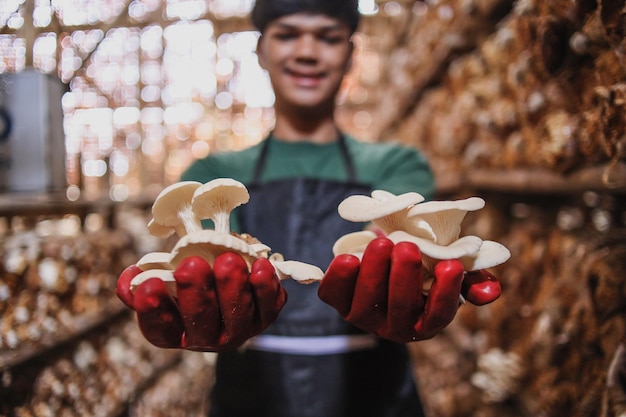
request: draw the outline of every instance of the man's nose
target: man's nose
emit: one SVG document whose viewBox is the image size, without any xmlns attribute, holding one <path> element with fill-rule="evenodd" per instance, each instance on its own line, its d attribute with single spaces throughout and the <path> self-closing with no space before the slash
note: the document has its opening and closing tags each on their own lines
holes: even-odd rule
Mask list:
<svg viewBox="0 0 626 417">
<path fill-rule="evenodd" d="M 317 59 L 318 53 L 318 43 L 314 36 L 310 35 L 304 35 L 299 37 L 298 41 L 296 45 L 296 56 L 301 59 L 312 60 Z"/>
</svg>

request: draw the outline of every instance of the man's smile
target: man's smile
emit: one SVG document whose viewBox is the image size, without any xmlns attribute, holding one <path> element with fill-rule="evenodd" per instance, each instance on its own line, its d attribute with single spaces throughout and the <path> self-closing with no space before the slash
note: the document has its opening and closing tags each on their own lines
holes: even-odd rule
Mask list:
<svg viewBox="0 0 626 417">
<path fill-rule="evenodd" d="M 284 71 L 285 74 L 290 77 L 293 82 L 297 85 L 303 87 L 314 87 L 320 84 L 321 81 L 326 77 L 326 73 L 317 71 L 314 72 L 310 71 L 303 71 L 286 68 Z"/>
</svg>

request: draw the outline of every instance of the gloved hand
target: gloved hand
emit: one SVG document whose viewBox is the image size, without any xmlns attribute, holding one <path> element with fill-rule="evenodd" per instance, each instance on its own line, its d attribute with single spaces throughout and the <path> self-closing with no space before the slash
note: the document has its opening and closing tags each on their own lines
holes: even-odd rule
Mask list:
<svg viewBox="0 0 626 417">
<path fill-rule="evenodd" d="M 500 297 L 501 293 L 501 286 L 499 281 L 496 276 L 483 269 L 484 270 L 479 270 L 466 272 L 465 277 L 463 281 L 461 293 L 467 301 L 475 305 L 480 306 L 488 304 Z"/>
<path fill-rule="evenodd" d="M 235 252 L 225 252 L 216 257 L 213 267 L 203 258 L 196 256 L 185 258 L 174 271 L 177 293 L 175 298 L 169 291 L 164 281 L 158 278 L 150 278 L 131 291 L 130 282 L 141 270 L 135 265 L 130 266 L 120 275 L 117 285 L 117 296 L 128 306 L 136 311 L 140 329 L 146 339 L 157 347 L 219 352 L 235 349 L 251 337 L 259 333 L 275 320 L 286 301 L 286 292 L 280 284 L 274 268 L 266 258 L 260 258 L 254 261 L 250 273 L 243 258 Z"/>
<path fill-rule="evenodd" d="M 479 270 L 466 272 L 463 281 L 463 287 L 461 288 L 461 292 L 467 301 L 475 305 L 480 306 L 491 303 L 497 300 L 502 292 L 499 279 L 489 271 L 480 268 Z"/>
<path fill-rule="evenodd" d="M 449 260 L 439 261 L 434 268 L 434 280 L 427 297 L 423 295 L 423 287 L 425 270 L 422 265 L 422 257 L 419 248 L 412 242 L 400 242 L 396 244 L 384 237 L 378 237 L 368 244 L 361 261 L 355 256 L 347 254 L 336 256 L 329 266 L 319 286 L 318 293 L 320 299 L 335 308 L 343 318 L 361 329 L 387 339 L 402 343 L 432 338 L 449 324 L 455 316 L 458 309 L 464 273 L 462 263 L 457 260 Z"/>
</svg>

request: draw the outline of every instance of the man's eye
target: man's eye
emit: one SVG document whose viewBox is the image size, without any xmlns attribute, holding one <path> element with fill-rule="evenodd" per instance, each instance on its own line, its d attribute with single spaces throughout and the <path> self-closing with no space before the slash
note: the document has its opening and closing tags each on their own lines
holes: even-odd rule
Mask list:
<svg viewBox="0 0 626 417">
<path fill-rule="evenodd" d="M 321 38 L 322 41 L 329 44 L 336 44 L 341 42 L 342 40 L 342 38 L 341 37 L 333 36 L 325 36 Z"/>
<path fill-rule="evenodd" d="M 297 36 L 291 33 L 277 33 L 279 34 L 275 34 L 275 37 L 280 40 L 290 40 L 295 38 Z"/>
</svg>

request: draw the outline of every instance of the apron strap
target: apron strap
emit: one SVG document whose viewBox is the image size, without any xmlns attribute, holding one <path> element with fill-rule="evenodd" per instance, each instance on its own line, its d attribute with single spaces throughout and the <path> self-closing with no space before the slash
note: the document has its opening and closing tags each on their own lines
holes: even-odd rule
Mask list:
<svg viewBox="0 0 626 417">
<path fill-rule="evenodd" d="M 253 179 L 251 184 L 256 184 L 260 182 L 261 176 L 264 169 L 267 157 L 269 146 L 269 138 L 271 137 L 271 133 L 263 142 L 261 150 L 258 158 L 256 162 L 253 175 Z"/>
<path fill-rule="evenodd" d="M 356 183 L 357 181 L 356 177 L 356 173 L 353 162 L 348 150 L 347 145 L 344 134 L 340 132 L 340 135 L 338 140 L 340 149 L 341 150 L 341 154 L 344 160 L 344 164 L 347 171 L 348 181 L 352 183 Z"/>
</svg>

